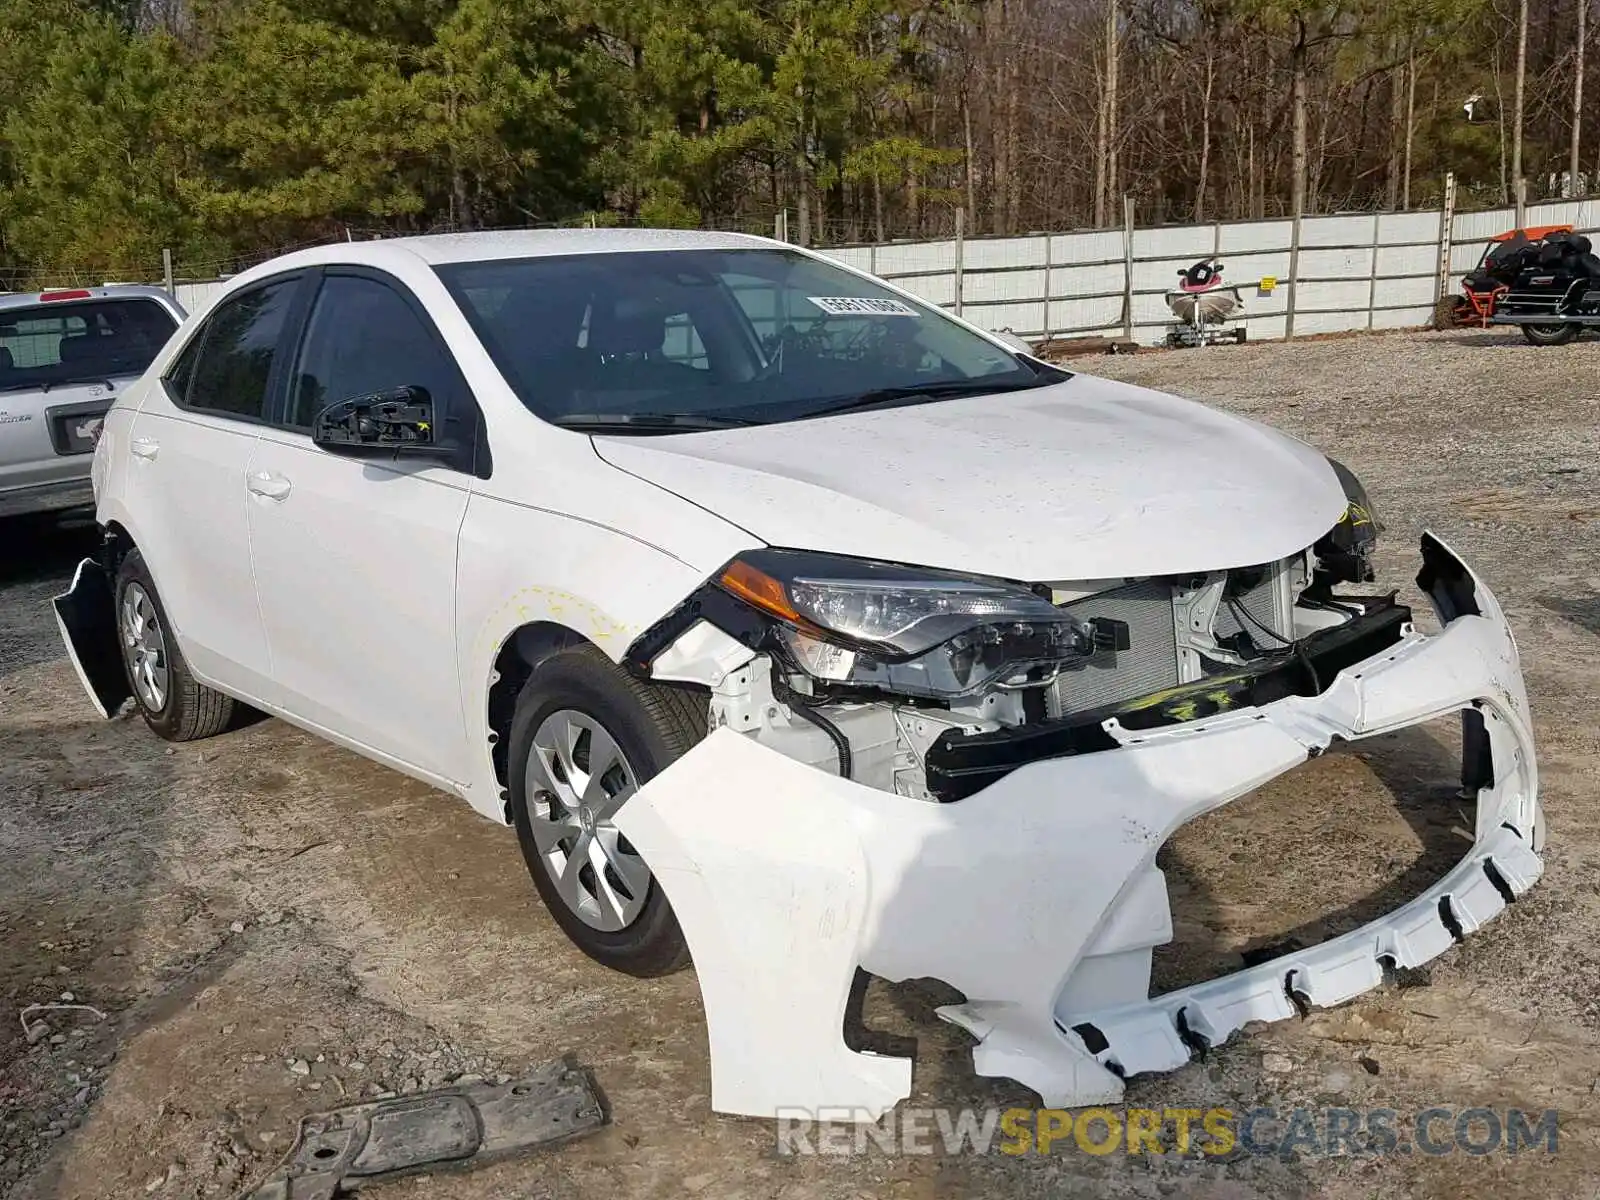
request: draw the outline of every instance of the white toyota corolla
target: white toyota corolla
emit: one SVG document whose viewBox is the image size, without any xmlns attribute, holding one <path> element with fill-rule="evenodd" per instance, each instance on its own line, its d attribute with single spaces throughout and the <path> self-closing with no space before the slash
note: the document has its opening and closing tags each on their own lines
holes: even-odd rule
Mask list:
<svg viewBox="0 0 1600 1200">
<path fill-rule="evenodd" d="M 977 1071 L 1017 1078 L 1055 1105 L 1117 1098 L 1126 1075 L 1175 1067 L 1247 1023 L 1346 1000 L 1470 933 L 1538 878 L 1542 832 L 1530 721 L 1515 645 L 1495 597 L 1443 543 L 1424 535 L 1417 577 L 1443 628 L 1425 637 L 1368 564 L 1380 526 L 1351 472 L 1273 429 L 1181 399 L 1058 369 L 871 277 L 778 242 L 703 233 L 571 231 L 433 237 L 329 246 L 274 260 L 233 280 L 110 408 L 92 468 L 103 547 L 55 605 L 79 675 L 107 717 L 131 697 L 153 731 L 175 741 L 220 733 L 242 701 L 464 798 L 485 816 L 515 825 L 536 889 L 573 942 L 599 961 L 642 975 L 695 962 L 706 1005 L 716 1108 L 768 1115 L 783 1105 L 840 1106 L 870 1117 L 908 1093 L 910 1061 L 846 1046 L 840 1022 L 865 974 L 941 978 L 966 996 L 940 1013 L 973 1033 Z M 1180 826 L 1329 747 L 1461 711 L 1464 786 L 1477 800 L 1476 842 L 1458 867 L 1412 902 L 1355 932 L 1178 992 L 1150 996 L 1151 950 L 1173 936 L 1158 848 Z"/>
</svg>

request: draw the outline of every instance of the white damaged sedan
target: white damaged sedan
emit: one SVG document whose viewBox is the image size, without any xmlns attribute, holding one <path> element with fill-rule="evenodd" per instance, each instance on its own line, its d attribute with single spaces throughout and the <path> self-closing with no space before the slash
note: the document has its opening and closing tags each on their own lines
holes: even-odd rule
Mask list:
<svg viewBox="0 0 1600 1200">
<path fill-rule="evenodd" d="M 277 259 L 234 279 L 110 408 L 92 467 L 103 548 L 55 605 L 78 674 L 104 716 L 132 700 L 157 735 L 178 741 L 222 732 L 242 702 L 463 797 L 484 816 L 514 825 L 537 891 L 572 941 L 600 962 L 643 976 L 695 963 L 706 1005 L 716 1109 L 765 1116 L 787 1106 L 846 1108 L 869 1119 L 909 1094 L 911 1062 L 847 1047 L 840 1029 L 863 975 L 941 979 L 966 997 L 940 1013 L 972 1033 L 976 1071 L 1020 1080 L 1053 1106 L 1116 1099 L 1127 1075 L 1174 1068 L 1248 1023 L 1347 1000 L 1474 931 L 1538 879 L 1543 831 L 1528 709 L 1514 640 L 1493 594 L 1445 544 L 1424 535 L 1417 576 L 1443 628 L 1425 637 L 1369 565 L 1379 525 L 1356 477 L 1298 440 L 1196 403 L 1051 367 L 906 293 L 805 251 L 763 239 L 699 233 L 572 231 L 432 237 L 328 246 Z M 1150 995 L 1152 949 L 1173 937 L 1159 850 L 1176 829 L 1330 747 L 1461 712 L 1464 788 L 1478 800 L 1474 847 L 1444 879 L 1391 914 L 1331 940 L 1178 992 Z"/>
</svg>

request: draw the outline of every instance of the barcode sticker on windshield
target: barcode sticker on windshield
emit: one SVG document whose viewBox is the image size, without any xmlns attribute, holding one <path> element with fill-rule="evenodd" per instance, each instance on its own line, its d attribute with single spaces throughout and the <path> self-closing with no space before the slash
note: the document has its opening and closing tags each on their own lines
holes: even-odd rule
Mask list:
<svg viewBox="0 0 1600 1200">
<path fill-rule="evenodd" d="M 917 317 L 918 313 L 914 308 L 898 300 L 881 298 L 857 297 L 824 297 L 810 296 L 808 300 L 829 315 L 848 316 L 894 316 Z"/>
</svg>

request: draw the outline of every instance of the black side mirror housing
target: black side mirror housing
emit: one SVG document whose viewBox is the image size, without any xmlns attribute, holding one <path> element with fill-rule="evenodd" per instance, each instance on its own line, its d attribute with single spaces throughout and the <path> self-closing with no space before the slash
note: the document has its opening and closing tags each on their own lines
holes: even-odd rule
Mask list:
<svg viewBox="0 0 1600 1200">
<path fill-rule="evenodd" d="M 424 447 L 435 445 L 432 401 L 426 390 L 419 387 L 401 387 L 386 391 L 348 398 L 323 409 L 314 419 L 312 436 L 314 444 L 335 450 L 347 450 L 352 447 L 370 447 L 391 450 L 403 447 Z"/>
<path fill-rule="evenodd" d="M 405 386 L 348 398 L 326 407 L 315 417 L 312 429 L 312 443 L 330 452 L 347 456 L 395 459 L 400 457 L 432 459 L 460 469 L 471 470 L 472 447 L 463 447 L 442 436 L 435 422 L 435 406 L 427 389 L 419 386 Z"/>
</svg>

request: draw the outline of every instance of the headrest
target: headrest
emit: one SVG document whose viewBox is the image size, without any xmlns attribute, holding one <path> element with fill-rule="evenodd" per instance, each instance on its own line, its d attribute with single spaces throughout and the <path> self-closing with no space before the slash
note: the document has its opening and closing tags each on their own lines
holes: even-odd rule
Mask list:
<svg viewBox="0 0 1600 1200">
<path fill-rule="evenodd" d="M 100 337 L 80 334 L 64 336 L 60 339 L 58 354 L 61 364 L 80 364 L 105 356 L 97 344 Z"/>
<path fill-rule="evenodd" d="M 11 370 L 14 366 L 14 359 L 11 351 L 4 346 L 0 346 L 0 370 Z"/>
<path fill-rule="evenodd" d="M 645 299 L 619 298 L 606 320 L 592 323 L 589 338 L 589 349 L 603 355 L 648 354 L 661 350 L 665 338 L 667 311 Z"/>
</svg>

